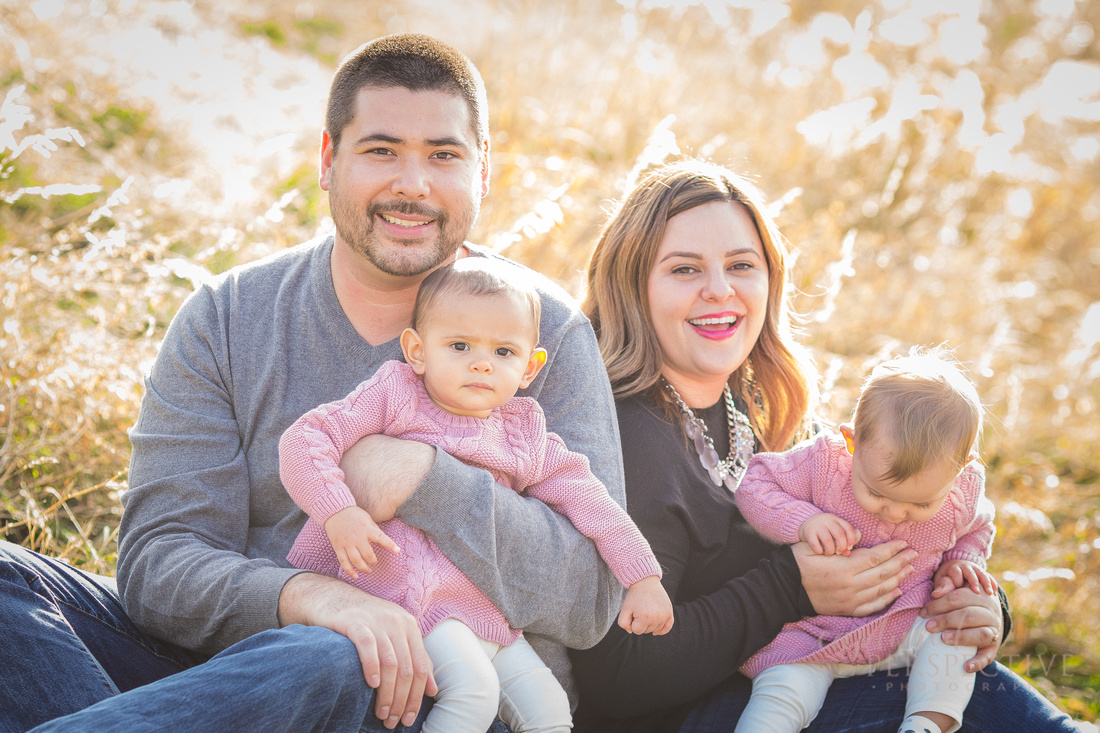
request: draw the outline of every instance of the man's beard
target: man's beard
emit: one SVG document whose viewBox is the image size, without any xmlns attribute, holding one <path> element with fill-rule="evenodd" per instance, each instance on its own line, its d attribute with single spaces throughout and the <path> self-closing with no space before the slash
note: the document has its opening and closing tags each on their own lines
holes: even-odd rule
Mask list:
<svg viewBox="0 0 1100 733">
<path fill-rule="evenodd" d="M 479 201 L 474 197 L 471 211 L 462 212 L 454 222 L 446 212 L 413 202 L 400 200 L 385 204 L 373 203 L 360 210 L 338 193 L 338 185 L 333 181 L 329 191 L 330 207 L 337 233 L 348 246 L 382 272 L 395 277 L 412 277 L 428 272 L 452 257 L 469 232 L 478 213 Z M 403 214 L 433 219 L 437 232 L 433 241 L 420 241 L 403 244 L 397 241 L 385 241 L 376 230 L 377 218 L 381 212 L 397 215 Z"/>
</svg>

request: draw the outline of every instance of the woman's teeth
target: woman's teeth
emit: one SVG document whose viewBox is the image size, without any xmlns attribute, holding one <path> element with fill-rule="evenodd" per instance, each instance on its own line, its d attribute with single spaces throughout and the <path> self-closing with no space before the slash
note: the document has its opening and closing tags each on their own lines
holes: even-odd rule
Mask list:
<svg viewBox="0 0 1100 733">
<path fill-rule="evenodd" d="M 736 317 L 730 316 L 724 316 L 722 317 L 718 317 L 689 319 L 688 322 L 692 325 L 699 326 L 724 325 L 730 327 L 736 322 Z"/>
</svg>

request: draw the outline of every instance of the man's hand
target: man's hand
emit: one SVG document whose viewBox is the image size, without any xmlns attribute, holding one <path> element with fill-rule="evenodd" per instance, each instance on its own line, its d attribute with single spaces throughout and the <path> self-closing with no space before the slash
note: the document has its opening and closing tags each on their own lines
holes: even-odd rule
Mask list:
<svg viewBox="0 0 1100 733">
<path fill-rule="evenodd" d="M 359 571 L 368 573 L 377 561 L 372 542 L 394 553 L 400 553 L 400 547 L 380 529 L 367 512 L 357 506 L 349 506 L 331 515 L 324 524 L 324 529 L 344 571 L 353 578 L 359 578 Z"/>
<path fill-rule="evenodd" d="M 345 482 L 355 498 L 357 505 L 367 511 L 374 520 L 379 523 L 392 519 L 401 505 L 410 497 L 432 468 L 435 460 L 435 447 L 427 444 L 375 434 L 363 438 L 345 452 L 338 464 L 345 475 Z"/>
<path fill-rule="evenodd" d="M 933 577 L 933 585 L 932 598 L 938 598 L 957 588 L 968 587 L 975 593 L 985 592 L 989 595 L 996 595 L 997 582 L 984 568 L 974 562 L 958 559 L 950 559 L 943 562 L 936 571 Z"/>
<path fill-rule="evenodd" d="M 328 628 L 347 637 L 356 646 L 367 684 L 375 689 L 375 714 L 390 730 L 400 723 L 411 725 L 419 712 L 425 694 L 436 695 L 437 687 L 432 674 L 432 663 L 426 651 L 415 619 L 398 605 L 369 595 L 340 580 L 310 573 L 303 573 L 292 577 L 283 588 L 278 605 L 278 619 L 281 626 L 297 623 Z"/>
<path fill-rule="evenodd" d="M 650 576 L 629 585 L 618 620 L 618 625 L 629 633 L 661 635 L 666 634 L 672 627 L 674 621 L 672 604 L 658 577 Z"/>
<path fill-rule="evenodd" d="M 973 646 L 977 648 L 976 655 L 965 663 L 966 672 L 979 671 L 994 661 L 1002 636 L 1004 621 L 998 596 L 974 592 L 968 587 L 962 587 L 932 600 L 921 609 L 920 615 L 928 620 L 926 627 L 929 632 L 941 632 L 945 643 L 956 646 Z"/>
<path fill-rule="evenodd" d="M 799 539 L 809 544 L 816 554 L 823 555 L 840 555 L 849 556 L 851 550 L 859 540 L 860 534 L 849 522 L 831 513 L 824 512 L 814 515 L 803 522 L 798 533 Z"/>
<path fill-rule="evenodd" d="M 907 549 L 904 540 L 895 540 L 872 547 L 854 549 L 848 557 L 837 555 L 828 556 L 815 554 L 806 542 L 795 543 L 792 548 L 802 576 L 802 584 L 818 614 L 865 617 L 883 609 L 902 594 L 897 585 L 914 570 L 910 564 L 918 555 L 914 550 Z"/>
</svg>

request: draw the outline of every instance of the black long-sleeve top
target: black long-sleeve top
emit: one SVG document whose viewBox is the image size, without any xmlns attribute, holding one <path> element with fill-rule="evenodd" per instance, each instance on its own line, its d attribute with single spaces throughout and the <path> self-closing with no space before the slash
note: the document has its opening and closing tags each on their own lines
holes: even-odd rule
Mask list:
<svg viewBox="0 0 1100 733">
<path fill-rule="evenodd" d="M 577 733 L 659 733 L 676 730 L 696 700 L 734 674 L 747 658 L 773 640 L 783 625 L 815 613 L 802 585 L 798 566 L 789 547 L 775 545 L 760 537 L 740 514 L 728 489 L 714 486 L 702 468 L 694 449 L 687 443 L 679 421 L 671 422 L 660 407 L 640 395 L 617 402 L 626 476 L 628 510 L 650 544 L 664 571 L 662 581 L 674 605 L 675 626 L 666 636 L 630 635 L 615 625 L 595 648 L 570 653 L 580 698 L 575 724 Z M 705 420 L 719 455 L 727 455 L 729 444 L 724 406 L 721 400 L 716 406 L 695 412 Z"/>
</svg>

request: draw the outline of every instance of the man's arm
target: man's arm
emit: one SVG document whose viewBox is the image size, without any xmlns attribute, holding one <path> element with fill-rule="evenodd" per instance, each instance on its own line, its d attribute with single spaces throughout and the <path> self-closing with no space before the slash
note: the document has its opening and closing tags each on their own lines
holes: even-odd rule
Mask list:
<svg viewBox="0 0 1100 733">
<path fill-rule="evenodd" d="M 294 530 L 255 525 L 255 505 L 290 514 L 294 506 L 278 482 L 257 485 L 246 454 L 244 432 L 238 410 L 248 386 L 239 384 L 236 398 L 226 339 L 212 292 L 202 288 L 186 302 L 172 324 L 148 378 L 139 419 L 131 433 L 133 449 L 119 544 L 118 581 L 126 612 L 139 626 L 185 647 L 215 653 L 255 633 L 295 622 L 322 626 L 345 635 L 355 643 L 364 664 L 366 678 L 377 677 L 376 712 L 388 722 L 416 717 L 425 690 L 434 691 L 430 676 L 423 673 L 426 656 L 415 621 L 401 608 L 370 596 L 340 581 L 286 567 L 267 557 L 248 556 L 250 541 L 264 541 L 269 531 L 291 534 Z"/>
<path fill-rule="evenodd" d="M 599 641 L 616 618 L 622 599 L 622 586 L 599 557 L 594 544 L 575 529 L 569 520 L 535 499 L 524 497 L 496 483 L 488 472 L 468 466 L 441 451 L 417 444 L 399 457 L 393 452 L 400 441 L 372 435 L 345 455 L 340 465 L 354 494 L 375 517 L 382 520 L 388 511 L 377 504 L 382 501 L 404 521 L 426 532 L 440 548 L 500 609 L 514 627 L 549 637 L 571 647 L 586 648 Z M 613 400 L 591 328 L 578 312 L 563 329 L 561 338 L 550 348 L 551 358 L 528 394 L 540 401 L 550 430 L 559 434 L 570 449 L 588 456 L 592 470 L 618 504 L 624 505 L 623 474 Z M 419 485 L 410 479 L 421 474 Z"/>
<path fill-rule="evenodd" d="M 186 647 L 213 654 L 254 633 L 279 626 L 275 610 L 282 586 L 297 572 L 267 559 L 246 557 L 250 508 L 250 479 L 248 463 L 234 411 L 228 356 L 211 292 L 204 287 L 187 300 L 172 323 L 146 382 L 139 418 L 130 433 L 132 445 L 128 490 L 124 493 L 117 570 L 120 593 L 129 616 L 144 629 Z"/>
</svg>

